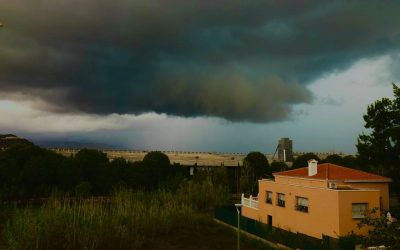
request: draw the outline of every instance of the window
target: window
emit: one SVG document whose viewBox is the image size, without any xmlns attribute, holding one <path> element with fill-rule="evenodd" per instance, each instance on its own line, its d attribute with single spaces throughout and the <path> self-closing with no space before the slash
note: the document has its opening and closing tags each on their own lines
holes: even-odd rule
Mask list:
<svg viewBox="0 0 400 250">
<path fill-rule="evenodd" d="M 365 218 L 365 214 L 367 210 L 367 203 L 353 203 L 352 206 L 352 218 L 355 219 L 360 219 Z"/>
<path fill-rule="evenodd" d="M 278 206 L 285 207 L 285 194 L 279 193 L 278 192 L 277 204 Z"/>
<path fill-rule="evenodd" d="M 300 197 L 296 197 L 296 209 L 297 211 L 306 212 L 307 214 L 308 210 L 308 198 Z"/>
<path fill-rule="evenodd" d="M 271 191 L 266 191 L 266 203 L 271 204 L 272 204 L 272 201 L 273 195 Z"/>
</svg>

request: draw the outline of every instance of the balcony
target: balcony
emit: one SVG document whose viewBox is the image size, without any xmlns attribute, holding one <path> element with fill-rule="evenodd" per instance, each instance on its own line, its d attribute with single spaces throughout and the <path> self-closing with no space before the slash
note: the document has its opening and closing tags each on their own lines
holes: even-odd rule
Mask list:
<svg viewBox="0 0 400 250">
<path fill-rule="evenodd" d="M 249 198 L 245 198 L 244 195 L 245 194 L 242 194 L 241 199 L 241 203 L 243 206 L 255 209 L 258 209 L 259 202 L 258 199 L 258 195 L 257 197 L 253 197 L 251 194 Z"/>
</svg>

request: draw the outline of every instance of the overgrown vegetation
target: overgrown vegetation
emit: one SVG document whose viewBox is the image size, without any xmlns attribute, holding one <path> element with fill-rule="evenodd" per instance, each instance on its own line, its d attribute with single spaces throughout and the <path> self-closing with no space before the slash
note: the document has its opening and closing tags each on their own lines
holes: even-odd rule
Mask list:
<svg viewBox="0 0 400 250">
<path fill-rule="evenodd" d="M 40 207 L 27 206 L 14 208 L 11 217 L 5 224 L 3 235 L 6 241 L 5 246 L 11 249 L 137 249 L 144 248 L 150 242 L 157 241 L 158 236 L 179 233 L 182 229 L 189 230 L 195 230 L 203 223 L 210 223 L 210 218 L 201 212 L 206 212 L 228 201 L 228 194 L 224 188 L 218 186 L 214 186 L 210 180 L 202 181 L 186 181 L 176 192 L 159 190 L 145 192 L 141 191 L 133 191 L 124 189 L 116 191 L 110 196 L 106 198 L 95 197 L 87 198 L 79 198 L 54 195 Z"/>
<path fill-rule="evenodd" d="M 200 171 L 194 177 L 190 177 L 186 168 L 171 165 L 168 157 L 160 152 L 152 152 L 146 155 L 143 161 L 132 163 L 120 158 L 109 161 L 105 154 L 96 150 L 82 150 L 74 157 L 65 157 L 30 144 L 24 145 L 20 144 L 0 152 L 0 192 L 3 203 L 0 213 L 0 247 L 15 249 L 158 249 L 162 246 L 166 249 L 164 241 L 174 241 L 169 249 L 186 249 L 192 239 L 190 233 L 208 235 L 208 231 L 213 230 L 215 226 L 210 213 L 216 206 L 229 203 L 230 195 L 227 174 L 224 168 Z M 235 235 L 225 231 L 224 236 L 229 242 L 229 248 L 235 247 Z M 200 249 L 215 249 L 208 243 L 204 243 Z M 210 242 L 215 241 L 215 236 L 202 236 Z M 179 244 L 180 237 L 191 239 Z M 254 244 L 250 243 L 248 250 L 256 248 Z"/>
</svg>

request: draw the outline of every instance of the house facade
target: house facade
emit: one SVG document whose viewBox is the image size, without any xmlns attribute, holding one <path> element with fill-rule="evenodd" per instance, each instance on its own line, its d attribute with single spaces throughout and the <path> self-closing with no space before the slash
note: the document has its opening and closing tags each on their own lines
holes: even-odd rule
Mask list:
<svg viewBox="0 0 400 250">
<path fill-rule="evenodd" d="M 259 196 L 246 198 L 242 195 L 242 216 L 250 218 L 272 226 L 277 227 L 293 232 L 297 232 L 321 239 L 324 235 L 336 238 L 352 232 L 366 234 L 366 229 L 360 229 L 356 226 L 365 215 L 365 211 L 375 208 L 380 212 L 389 211 L 389 185 L 390 179 L 385 177 L 328 163 L 317 165 L 317 161 L 313 160 L 308 162 L 308 167 L 275 173 L 274 180 L 266 179 L 259 180 Z"/>
</svg>

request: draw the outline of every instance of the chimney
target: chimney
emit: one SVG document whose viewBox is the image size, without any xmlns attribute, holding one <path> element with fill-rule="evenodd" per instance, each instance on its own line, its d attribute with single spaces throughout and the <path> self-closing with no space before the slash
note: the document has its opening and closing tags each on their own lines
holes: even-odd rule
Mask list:
<svg viewBox="0 0 400 250">
<path fill-rule="evenodd" d="M 308 162 L 308 176 L 312 176 L 317 174 L 317 163 L 319 162 L 314 159 L 310 159 Z"/>
</svg>

